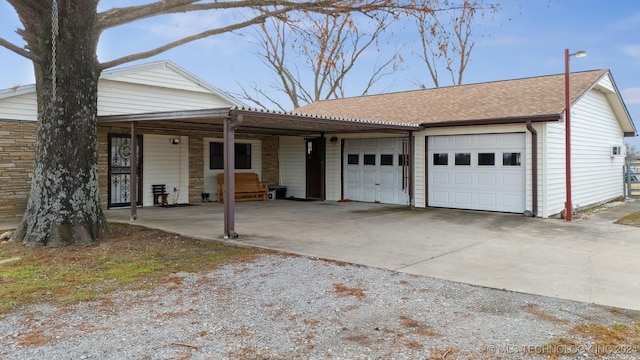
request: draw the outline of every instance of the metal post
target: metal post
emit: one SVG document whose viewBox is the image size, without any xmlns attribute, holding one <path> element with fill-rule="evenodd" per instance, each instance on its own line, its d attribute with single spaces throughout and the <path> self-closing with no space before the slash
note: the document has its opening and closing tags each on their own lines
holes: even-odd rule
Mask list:
<svg viewBox="0 0 640 360">
<path fill-rule="evenodd" d="M 569 49 L 565 49 L 565 143 L 566 147 L 565 151 L 566 173 L 566 191 L 565 214 L 566 221 L 572 221 L 572 212 L 573 212 L 571 192 L 572 187 L 571 180 L 571 147 L 570 124 L 571 113 L 570 92 L 570 67 L 569 62 L 570 56 Z"/>
<path fill-rule="evenodd" d="M 235 231 L 235 144 L 235 129 L 239 127 L 243 121 L 243 115 L 237 115 L 235 120 L 225 119 L 224 132 L 224 195 L 223 193 L 225 223 L 224 230 L 225 232 L 224 237 L 234 239 L 239 236 Z"/>
<path fill-rule="evenodd" d="M 131 124 L 131 144 L 130 167 L 130 194 L 131 216 L 130 220 L 137 220 L 137 207 L 138 191 L 137 187 L 138 183 L 137 172 L 137 165 L 138 161 L 137 156 L 137 150 L 138 146 L 137 141 L 137 123 L 132 121 Z"/>
</svg>

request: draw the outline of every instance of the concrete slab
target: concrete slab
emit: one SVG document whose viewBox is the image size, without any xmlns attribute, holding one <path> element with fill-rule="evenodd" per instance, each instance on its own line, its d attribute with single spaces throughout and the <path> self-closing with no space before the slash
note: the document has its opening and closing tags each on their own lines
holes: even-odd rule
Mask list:
<svg viewBox="0 0 640 360">
<path fill-rule="evenodd" d="M 236 230 L 241 237 L 228 243 L 261 247 L 313 257 L 324 258 L 476 285 L 618 307 L 640 310 L 640 228 L 618 225 L 612 223 L 625 214 L 640 210 L 640 202 L 631 202 L 570 223 L 556 219 L 531 219 L 521 215 L 444 209 L 409 209 L 405 207 L 363 203 L 309 202 L 278 200 L 266 202 L 247 202 L 237 204 Z M 203 239 L 223 240 L 223 209 L 221 204 L 211 203 L 184 207 L 139 209 L 136 224 L 157 228 Z M 129 222 L 129 210 L 107 210 L 107 217 L 113 221 Z"/>
</svg>

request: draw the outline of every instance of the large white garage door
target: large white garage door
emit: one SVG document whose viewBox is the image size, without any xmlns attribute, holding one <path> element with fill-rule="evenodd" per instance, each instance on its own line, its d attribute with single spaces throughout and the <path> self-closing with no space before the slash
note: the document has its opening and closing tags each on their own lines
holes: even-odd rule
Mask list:
<svg viewBox="0 0 640 360">
<path fill-rule="evenodd" d="M 345 167 L 344 180 L 344 197 L 351 200 L 358 201 L 408 205 L 409 201 L 407 183 L 404 175 L 408 174 L 407 170 L 403 171 L 402 161 L 403 157 L 403 138 L 379 138 L 377 139 L 351 139 L 345 140 L 344 156 L 343 163 Z"/>
<path fill-rule="evenodd" d="M 525 162 L 525 133 L 508 133 L 504 134 L 491 134 L 436 136 L 428 137 L 428 206 L 523 213 L 526 205 L 525 185 L 526 181 Z"/>
</svg>

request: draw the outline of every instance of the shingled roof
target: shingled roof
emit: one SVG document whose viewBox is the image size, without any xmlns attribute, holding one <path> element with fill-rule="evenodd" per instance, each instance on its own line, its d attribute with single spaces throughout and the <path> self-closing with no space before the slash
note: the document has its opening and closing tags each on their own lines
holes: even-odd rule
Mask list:
<svg viewBox="0 0 640 360">
<path fill-rule="evenodd" d="M 420 124 L 424 126 L 442 126 L 457 123 L 486 123 L 515 122 L 526 119 L 551 120 L 558 120 L 564 110 L 564 74 L 436 88 L 331 100 L 319 101 L 294 110 L 295 113 L 323 115 L 341 118 L 352 118 L 413 124 Z M 608 69 L 571 73 L 571 98 L 573 102 L 588 90 L 606 74 Z"/>
</svg>

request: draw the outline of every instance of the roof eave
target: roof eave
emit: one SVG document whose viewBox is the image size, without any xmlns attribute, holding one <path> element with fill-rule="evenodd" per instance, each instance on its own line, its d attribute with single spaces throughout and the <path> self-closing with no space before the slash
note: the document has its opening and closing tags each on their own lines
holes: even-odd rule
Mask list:
<svg viewBox="0 0 640 360">
<path fill-rule="evenodd" d="M 549 114 L 547 115 L 524 116 L 518 117 L 495 118 L 489 119 L 465 120 L 455 120 L 432 123 L 425 122 L 419 125 L 425 128 L 450 127 L 464 126 L 487 125 L 521 124 L 528 121 L 535 122 L 547 122 L 560 121 L 562 118 L 561 114 Z"/>
</svg>

